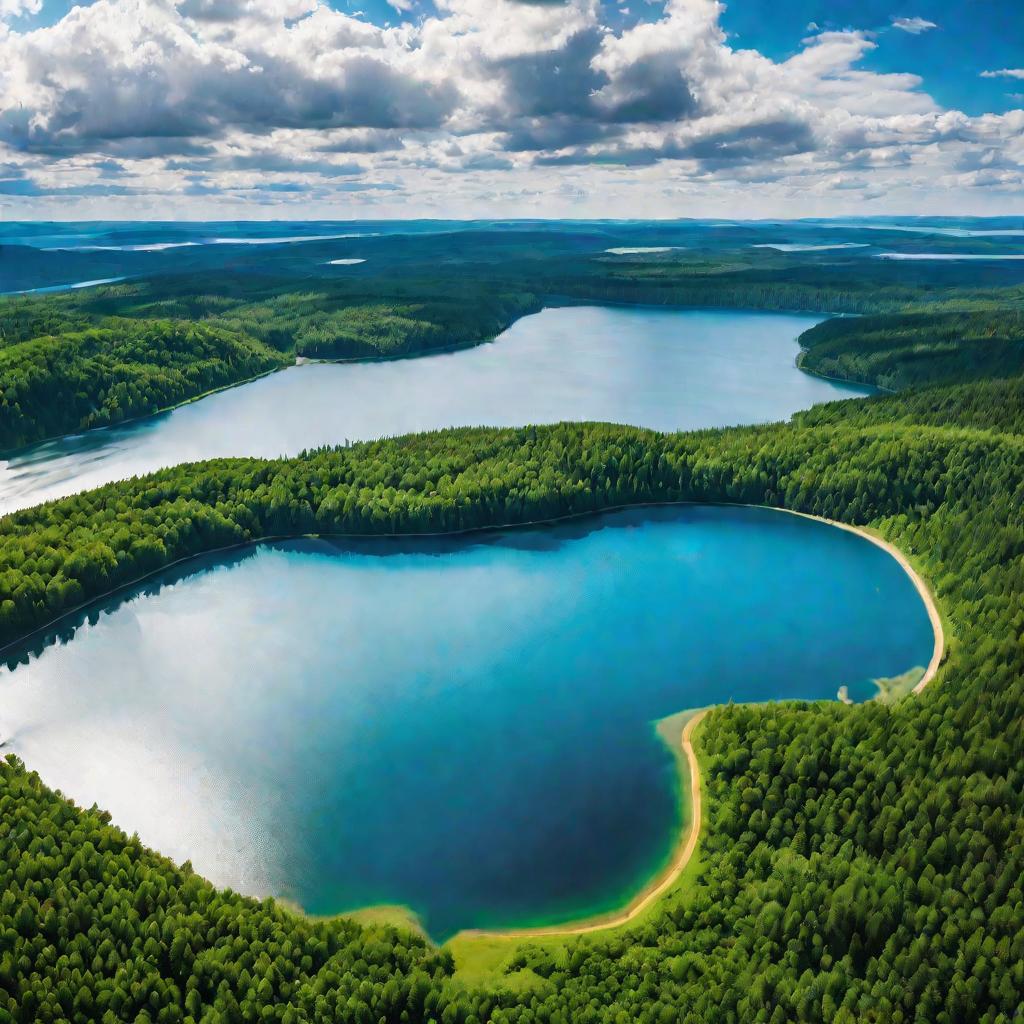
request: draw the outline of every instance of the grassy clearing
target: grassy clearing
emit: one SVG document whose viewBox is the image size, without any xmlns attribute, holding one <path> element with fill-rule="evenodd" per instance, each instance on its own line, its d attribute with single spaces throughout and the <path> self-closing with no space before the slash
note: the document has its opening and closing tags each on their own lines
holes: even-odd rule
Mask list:
<svg viewBox="0 0 1024 1024">
<path fill-rule="evenodd" d="M 413 910 L 403 905 L 378 905 L 338 915 L 354 921 L 365 927 L 380 926 L 388 926 L 426 936 L 426 932 L 419 918 Z"/>
<path fill-rule="evenodd" d="M 873 699 L 886 703 L 893 703 L 911 694 L 914 688 L 923 677 L 925 670 L 923 666 L 916 666 L 906 672 L 893 677 L 883 677 L 872 680 L 879 691 Z"/>
<path fill-rule="evenodd" d="M 413 910 L 407 906 L 383 904 L 329 915 L 317 915 L 309 914 L 298 904 L 290 900 L 278 897 L 275 902 L 293 914 L 316 920 L 329 920 L 346 919 L 354 921 L 364 927 L 392 927 L 424 937 L 428 937 L 419 918 Z"/>
</svg>

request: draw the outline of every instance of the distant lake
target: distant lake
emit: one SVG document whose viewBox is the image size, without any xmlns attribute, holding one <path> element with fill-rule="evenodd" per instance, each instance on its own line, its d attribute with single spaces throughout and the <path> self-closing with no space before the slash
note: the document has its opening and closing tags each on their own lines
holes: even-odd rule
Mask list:
<svg viewBox="0 0 1024 1024">
<path fill-rule="evenodd" d="M 889 260 L 905 260 L 909 261 L 918 260 L 945 261 L 991 261 L 1006 260 L 1011 261 L 1024 260 L 1024 254 L 1017 253 L 1011 254 L 979 254 L 957 253 L 908 253 L 886 252 L 878 254 L 878 258 Z"/>
<path fill-rule="evenodd" d="M 17 295 L 30 294 L 42 294 L 57 293 L 70 290 L 77 290 L 124 281 L 125 277 L 111 277 L 64 284 L 53 285 L 28 289 L 20 292 L 4 293 Z"/>
<path fill-rule="evenodd" d="M 162 467 L 212 457 L 293 455 L 306 448 L 452 426 L 477 425 L 506 426 L 574 420 L 614 421 L 664 430 L 705 428 L 779 420 L 819 402 L 869 393 L 869 389 L 814 378 L 796 368 L 797 337 L 821 316 L 726 310 L 672 310 L 644 307 L 571 307 L 548 309 L 520 320 L 491 344 L 444 354 L 390 362 L 301 365 L 146 420 L 39 444 L 0 463 L 0 513 Z"/>
<path fill-rule="evenodd" d="M 763 243 L 753 244 L 751 248 L 767 248 L 785 252 L 810 252 L 847 249 L 862 248 L 867 247 L 867 243 L 842 242 L 840 243 L 806 244 L 798 243 Z"/>
<path fill-rule="evenodd" d="M 745 508 L 686 507 L 620 512 L 553 527 L 447 539 L 294 542 L 248 549 L 229 558 L 206 558 L 108 602 L 16 669 L 0 669 L 0 736 L 48 783 L 87 806 L 97 801 L 122 828 L 215 881 L 254 894 L 281 894 L 320 914 L 381 902 L 410 904 L 437 939 L 463 928 L 552 922 L 618 907 L 665 863 L 679 826 L 675 766 L 651 723 L 678 710 L 726 701 L 832 698 L 841 683 L 864 698 L 874 677 L 895 675 L 928 661 L 933 639 L 925 610 L 909 578 L 889 555 L 855 535 L 781 513 Z"/>
</svg>

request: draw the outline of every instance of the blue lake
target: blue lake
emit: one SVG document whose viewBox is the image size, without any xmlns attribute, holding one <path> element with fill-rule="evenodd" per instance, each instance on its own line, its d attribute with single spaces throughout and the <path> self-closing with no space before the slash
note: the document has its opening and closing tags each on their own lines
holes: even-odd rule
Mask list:
<svg viewBox="0 0 1024 1024">
<path fill-rule="evenodd" d="M 548 309 L 520 320 L 491 344 L 430 357 L 378 363 L 300 365 L 150 419 L 39 444 L 0 461 L 0 514 L 115 480 L 187 461 L 222 456 L 280 456 L 316 446 L 453 426 L 506 426 L 574 420 L 603 420 L 667 430 L 715 427 L 780 420 L 815 403 L 869 393 L 868 389 L 817 379 L 797 369 L 798 335 L 820 320 L 818 316 L 727 310 L 675 310 L 655 308 L 570 307 Z"/>
<path fill-rule="evenodd" d="M 886 553 L 855 535 L 781 513 L 745 508 L 683 507 L 619 512 L 552 527 L 445 539 L 290 542 L 202 560 L 107 603 L 0 671 L 0 735 L 47 782 L 87 805 L 97 801 L 125 829 L 212 879 L 250 893 L 283 895 L 320 914 L 381 902 L 411 905 L 438 939 L 459 929 L 559 921 L 620 906 L 665 863 L 680 826 L 675 765 L 651 723 L 678 710 L 726 701 L 833 697 L 842 683 L 864 697 L 870 680 L 927 664 L 933 640 L 926 612 L 909 578 Z"/>
</svg>

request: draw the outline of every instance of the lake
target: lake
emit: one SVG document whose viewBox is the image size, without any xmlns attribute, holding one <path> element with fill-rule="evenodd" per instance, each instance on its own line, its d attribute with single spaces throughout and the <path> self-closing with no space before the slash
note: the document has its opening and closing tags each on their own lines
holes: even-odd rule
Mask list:
<svg viewBox="0 0 1024 1024">
<path fill-rule="evenodd" d="M 454 352 L 398 361 L 297 366 L 152 418 L 39 444 L 0 461 L 0 513 L 178 463 L 220 456 L 281 456 L 317 446 L 452 426 L 541 424 L 566 420 L 603 420 L 673 431 L 779 420 L 819 402 L 869 393 L 870 389 L 815 378 L 796 368 L 797 337 L 821 316 L 725 310 L 673 310 L 657 308 L 553 307 L 520 320 L 492 343 Z"/>
<path fill-rule="evenodd" d="M 680 827 L 676 766 L 651 723 L 678 710 L 726 701 L 832 698 L 842 683 L 861 699 L 872 692 L 870 680 L 927 664 L 933 643 L 927 614 L 909 578 L 888 554 L 855 535 L 787 514 L 758 509 L 683 506 L 612 513 L 551 527 L 442 539 L 289 542 L 199 560 L 95 608 L 0 671 L 0 735 L 45 781 L 86 805 L 98 802 L 122 828 L 222 885 L 288 897 L 314 913 L 330 913 L 374 903 L 407 903 L 439 940 L 461 928 L 547 924 L 623 905 L 665 863 Z"/>
</svg>

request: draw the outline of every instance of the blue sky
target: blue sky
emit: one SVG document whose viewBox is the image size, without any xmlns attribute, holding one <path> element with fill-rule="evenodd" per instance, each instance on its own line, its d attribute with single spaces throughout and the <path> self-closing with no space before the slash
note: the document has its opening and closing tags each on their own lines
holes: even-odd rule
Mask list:
<svg viewBox="0 0 1024 1024">
<path fill-rule="evenodd" d="M 98 0 L 74 10 L 68 0 L 0 0 L 0 214 L 26 216 L 131 214 L 162 203 L 170 214 L 261 216 L 328 215 L 585 215 L 690 216 L 696 213 L 768 216 L 903 212 L 1020 213 L 1024 209 L 1024 5 L 1016 0 L 736 0 L 724 5 L 712 0 Z"/>
<path fill-rule="evenodd" d="M 869 29 L 878 33 L 878 48 L 865 59 L 863 67 L 880 72 L 914 72 L 923 78 L 923 88 L 942 104 L 975 115 L 990 111 L 1001 112 L 1021 104 L 1008 94 L 1024 92 L 1024 83 L 1015 89 L 1004 80 L 981 78 L 980 71 L 1020 66 L 1024 58 L 1024 4 L 997 0 L 924 0 L 914 3 L 893 3 L 888 0 L 781 0 L 777 4 L 735 0 L 728 5 L 721 21 L 739 45 L 752 47 L 775 59 L 783 59 L 796 51 L 810 24 L 837 29 Z M 920 19 L 933 23 L 937 28 L 914 33 L 893 28 L 897 18 Z"/>
</svg>

